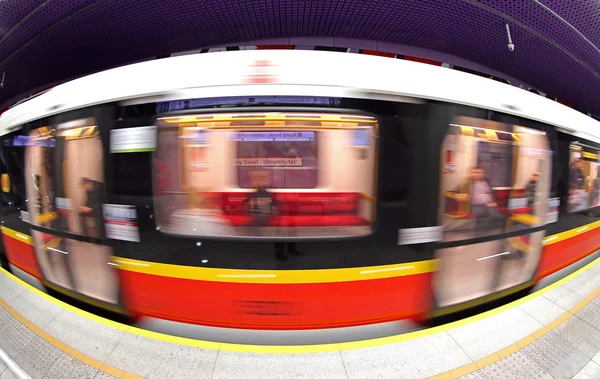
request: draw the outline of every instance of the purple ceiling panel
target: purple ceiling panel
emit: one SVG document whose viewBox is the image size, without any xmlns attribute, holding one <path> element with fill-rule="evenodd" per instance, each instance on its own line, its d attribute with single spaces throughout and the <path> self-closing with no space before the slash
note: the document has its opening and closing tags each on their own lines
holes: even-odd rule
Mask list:
<svg viewBox="0 0 600 379">
<path fill-rule="evenodd" d="M 4 58 L 8 56 L 14 51 L 36 37 L 39 34 L 52 27 L 59 22 L 76 13 L 97 2 L 98 0 L 56 0 L 43 2 L 38 0 L 36 3 L 44 3 L 44 6 L 33 10 L 11 34 L 12 35 L 0 44 L 0 57 Z"/>
<path fill-rule="evenodd" d="M 238 42 L 280 38 L 317 37 L 333 41 L 333 37 L 397 43 L 450 54 L 497 70 L 590 111 L 600 114 L 600 102 L 595 94 L 600 93 L 600 56 L 594 46 L 564 22 L 533 0 L 512 1 L 430 0 L 315 0 L 309 1 L 287 0 L 146 0 L 142 1 L 120 0 L 79 1 L 55 0 L 35 12 L 0 43 L 0 72 L 6 72 L 5 88 L 0 89 L 0 103 L 41 85 L 164 54 Z M 600 26 L 586 15 L 580 17 L 557 5 L 558 1 L 548 1 L 547 7 L 555 6 L 563 12 L 562 17 L 574 26 L 579 25 L 591 41 L 598 36 Z M 510 24 L 516 51 L 510 52 L 507 47 L 506 23 Z M 587 9 L 583 1 L 573 1 L 576 6 Z M 600 5 L 588 8 L 593 12 Z M 19 3 L 12 6 L 23 9 Z"/>
<path fill-rule="evenodd" d="M 544 3 L 547 0 L 535 1 L 484 0 L 480 2 L 514 19 L 532 31 L 541 36 L 556 47 L 573 55 L 573 59 L 579 60 L 580 64 L 588 65 L 590 70 L 600 74 L 600 50 L 584 37 L 567 22 L 561 19 L 557 11 L 550 8 Z M 600 30 L 600 19 L 596 19 L 596 28 Z M 517 47 L 520 42 L 513 37 L 513 41 Z M 561 10 L 565 8 L 561 6 Z"/>
<path fill-rule="evenodd" d="M 32 12 L 46 2 L 43 0 L 6 0 L 1 2 L 0 3 L 0 40 L 4 39 L 7 33 L 8 33 Z"/>
<path fill-rule="evenodd" d="M 575 28 L 596 46 L 600 48 L 600 1 L 592 0 L 572 0 L 568 1 L 562 0 L 540 0 L 544 5 L 552 10 L 556 14 Z"/>
</svg>

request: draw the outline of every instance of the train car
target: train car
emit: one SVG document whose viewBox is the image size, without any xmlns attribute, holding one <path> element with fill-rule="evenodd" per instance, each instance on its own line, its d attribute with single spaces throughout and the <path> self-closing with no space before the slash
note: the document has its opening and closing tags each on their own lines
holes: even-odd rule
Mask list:
<svg viewBox="0 0 600 379">
<path fill-rule="evenodd" d="M 0 117 L 3 198 L 2 231 L 3 250 L 13 272 L 32 283 L 131 317 L 213 326 L 255 329 L 299 329 L 344 327 L 407 319 L 420 321 L 462 310 L 533 287 L 538 281 L 585 258 L 600 248 L 599 122 L 551 100 L 499 82 L 442 67 L 382 57 L 313 51 L 261 51 L 180 56 L 125 66 L 67 82 L 4 112 Z"/>
</svg>

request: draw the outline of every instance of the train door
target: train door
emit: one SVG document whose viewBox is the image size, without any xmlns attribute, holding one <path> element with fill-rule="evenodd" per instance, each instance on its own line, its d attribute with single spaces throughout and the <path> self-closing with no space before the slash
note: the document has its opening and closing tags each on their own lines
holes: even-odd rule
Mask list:
<svg viewBox="0 0 600 379">
<path fill-rule="evenodd" d="M 28 196 L 38 204 L 30 204 L 34 209 L 32 220 L 33 224 L 49 230 L 33 232 L 38 261 L 47 282 L 101 301 L 115 304 L 118 299 L 118 290 L 116 273 L 110 263 L 111 248 L 105 245 L 106 240 L 102 208 L 105 201 L 103 145 L 94 118 L 87 118 L 60 124 L 48 129 L 43 139 L 50 141 L 42 145 L 33 143 L 28 147 L 27 154 Z M 39 130 L 35 130 L 32 135 L 40 135 Z"/>
<path fill-rule="evenodd" d="M 457 306 L 500 291 L 527 285 L 532 280 L 540 258 L 551 172 L 551 153 L 547 136 L 542 131 L 486 120 L 460 117 L 452 124 L 442 146 L 442 157 L 452 156 L 451 161 L 445 161 L 441 183 L 439 220 L 444 229 L 443 241 L 438 246 L 436 254 L 441 263 L 434 282 L 434 289 L 438 308 Z"/>
</svg>

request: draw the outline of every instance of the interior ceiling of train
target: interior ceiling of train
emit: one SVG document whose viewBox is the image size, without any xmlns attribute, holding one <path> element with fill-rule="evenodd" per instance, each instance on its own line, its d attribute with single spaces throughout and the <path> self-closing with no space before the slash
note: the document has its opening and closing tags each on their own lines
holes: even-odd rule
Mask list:
<svg viewBox="0 0 600 379">
<path fill-rule="evenodd" d="M 0 75 L 4 75 L 3 85 L 0 89 L 0 104 L 8 105 L 27 93 L 43 86 L 109 68 L 171 53 L 230 43 L 274 38 L 319 37 L 334 37 L 387 42 L 419 47 L 453 55 L 507 74 L 556 97 L 586 112 L 600 114 L 600 2 L 595 0 L 363 0 L 64 0 L 2 0 L 0 4 Z M 514 51 L 509 51 L 506 24 L 510 25 L 510 34 L 515 47 Z"/>
</svg>

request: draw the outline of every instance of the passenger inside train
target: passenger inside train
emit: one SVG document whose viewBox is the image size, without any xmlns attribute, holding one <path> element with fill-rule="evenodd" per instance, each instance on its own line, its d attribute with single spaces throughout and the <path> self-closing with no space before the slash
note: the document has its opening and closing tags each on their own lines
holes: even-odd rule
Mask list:
<svg viewBox="0 0 600 379">
<path fill-rule="evenodd" d="M 159 226 L 163 233 L 219 236 L 223 237 L 292 239 L 322 237 L 355 237 L 371 233 L 375 207 L 374 203 L 376 138 L 376 119 L 363 116 L 329 116 L 314 114 L 275 113 L 270 115 L 252 114 L 222 114 L 163 118 L 156 121 L 159 128 L 159 145 L 155 157 L 179 176 L 171 181 L 169 191 L 162 192 Z M 164 187 L 164 170 L 156 171 L 157 186 Z"/>
<path fill-rule="evenodd" d="M 546 135 L 542 131 L 485 120 L 461 117 L 452 124 L 442 148 L 446 159 L 442 170 L 441 194 L 445 204 L 440 214 L 440 221 L 444 227 L 444 242 L 484 238 L 484 242 L 441 249 L 438 253 L 443 266 L 437 279 L 440 301 L 446 305 L 466 301 L 513 286 L 531 276 L 536 267 L 540 252 L 539 244 L 544 233 L 536 232 L 525 235 L 496 239 L 492 236 L 536 228 L 545 222 L 546 206 L 550 186 L 551 152 Z M 494 257 L 502 257 L 501 264 L 495 264 Z M 487 252 L 486 256 L 481 256 L 482 251 Z"/>
</svg>

